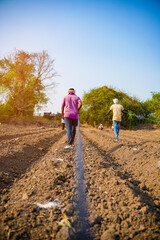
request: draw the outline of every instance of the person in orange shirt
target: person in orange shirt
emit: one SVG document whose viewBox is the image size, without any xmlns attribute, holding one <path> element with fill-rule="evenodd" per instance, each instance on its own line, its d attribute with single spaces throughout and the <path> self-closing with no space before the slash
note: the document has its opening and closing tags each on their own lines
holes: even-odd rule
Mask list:
<svg viewBox="0 0 160 240">
<path fill-rule="evenodd" d="M 114 132 L 115 134 L 116 142 L 118 142 L 118 138 L 120 126 L 121 120 L 121 115 L 122 111 L 123 113 L 127 113 L 124 110 L 123 106 L 119 104 L 118 103 L 118 99 L 116 98 L 117 99 L 113 99 L 114 104 L 109 108 L 111 109 L 107 112 L 106 116 L 107 115 L 112 111 L 113 111 L 113 120 L 112 118 L 113 122 Z"/>
</svg>

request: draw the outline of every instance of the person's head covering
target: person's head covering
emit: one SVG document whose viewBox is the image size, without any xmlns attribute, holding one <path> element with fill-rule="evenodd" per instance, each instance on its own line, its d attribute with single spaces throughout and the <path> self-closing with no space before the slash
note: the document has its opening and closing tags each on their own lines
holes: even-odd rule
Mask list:
<svg viewBox="0 0 160 240">
<path fill-rule="evenodd" d="M 114 104 L 118 104 L 118 99 L 116 98 L 114 99 L 113 100 Z"/>
<path fill-rule="evenodd" d="M 72 92 L 73 93 L 75 94 L 75 92 L 74 88 L 71 88 L 68 90 L 68 94 Z"/>
</svg>

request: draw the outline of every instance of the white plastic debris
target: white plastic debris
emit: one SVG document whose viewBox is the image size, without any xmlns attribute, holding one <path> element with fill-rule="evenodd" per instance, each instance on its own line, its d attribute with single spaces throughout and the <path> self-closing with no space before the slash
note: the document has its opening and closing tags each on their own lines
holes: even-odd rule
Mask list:
<svg viewBox="0 0 160 240">
<path fill-rule="evenodd" d="M 36 203 L 35 203 L 38 207 L 43 208 L 56 208 L 54 207 L 62 208 L 60 207 L 62 206 L 57 203 L 53 201 L 54 202 L 49 202 L 44 204 Z"/>
<path fill-rule="evenodd" d="M 70 227 L 71 229 L 71 224 L 67 218 L 62 219 L 59 223 L 59 225 L 60 225 L 64 227 Z"/>
<path fill-rule="evenodd" d="M 67 161 L 61 158 L 55 158 L 51 161 L 58 161 L 63 162 L 67 162 Z"/>
<path fill-rule="evenodd" d="M 135 148 L 132 148 L 132 150 L 137 151 L 139 149 Z"/>
</svg>

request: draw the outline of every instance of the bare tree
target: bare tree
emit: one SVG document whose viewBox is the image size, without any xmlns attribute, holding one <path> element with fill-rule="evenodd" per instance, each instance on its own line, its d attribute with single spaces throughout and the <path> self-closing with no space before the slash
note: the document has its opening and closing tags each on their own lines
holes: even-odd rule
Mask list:
<svg viewBox="0 0 160 240">
<path fill-rule="evenodd" d="M 20 116 L 33 115 L 36 106 L 42 104 L 47 103 L 48 100 L 46 92 L 47 88 L 55 88 L 55 83 L 54 79 L 56 74 L 54 67 L 54 60 L 52 60 L 46 51 L 39 53 L 34 53 L 30 54 L 26 52 L 22 51 L 16 51 L 6 58 L 0 60 L 0 86 L 6 94 L 7 98 L 6 103 L 10 105 L 13 109 L 15 115 Z"/>
</svg>

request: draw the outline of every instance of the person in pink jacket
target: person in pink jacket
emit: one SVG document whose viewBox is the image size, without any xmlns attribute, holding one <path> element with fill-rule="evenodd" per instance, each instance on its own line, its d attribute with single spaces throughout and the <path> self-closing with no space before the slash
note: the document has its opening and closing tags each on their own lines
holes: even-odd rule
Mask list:
<svg viewBox="0 0 160 240">
<path fill-rule="evenodd" d="M 68 95 L 66 95 L 63 99 L 61 108 L 62 118 L 63 120 L 64 118 L 67 133 L 68 141 L 68 145 L 72 145 L 74 142 L 74 140 L 76 132 L 76 126 L 78 125 L 78 121 L 79 111 L 82 106 L 82 102 L 80 98 L 75 94 L 75 92 L 74 88 L 70 88 L 68 91 Z"/>
</svg>

